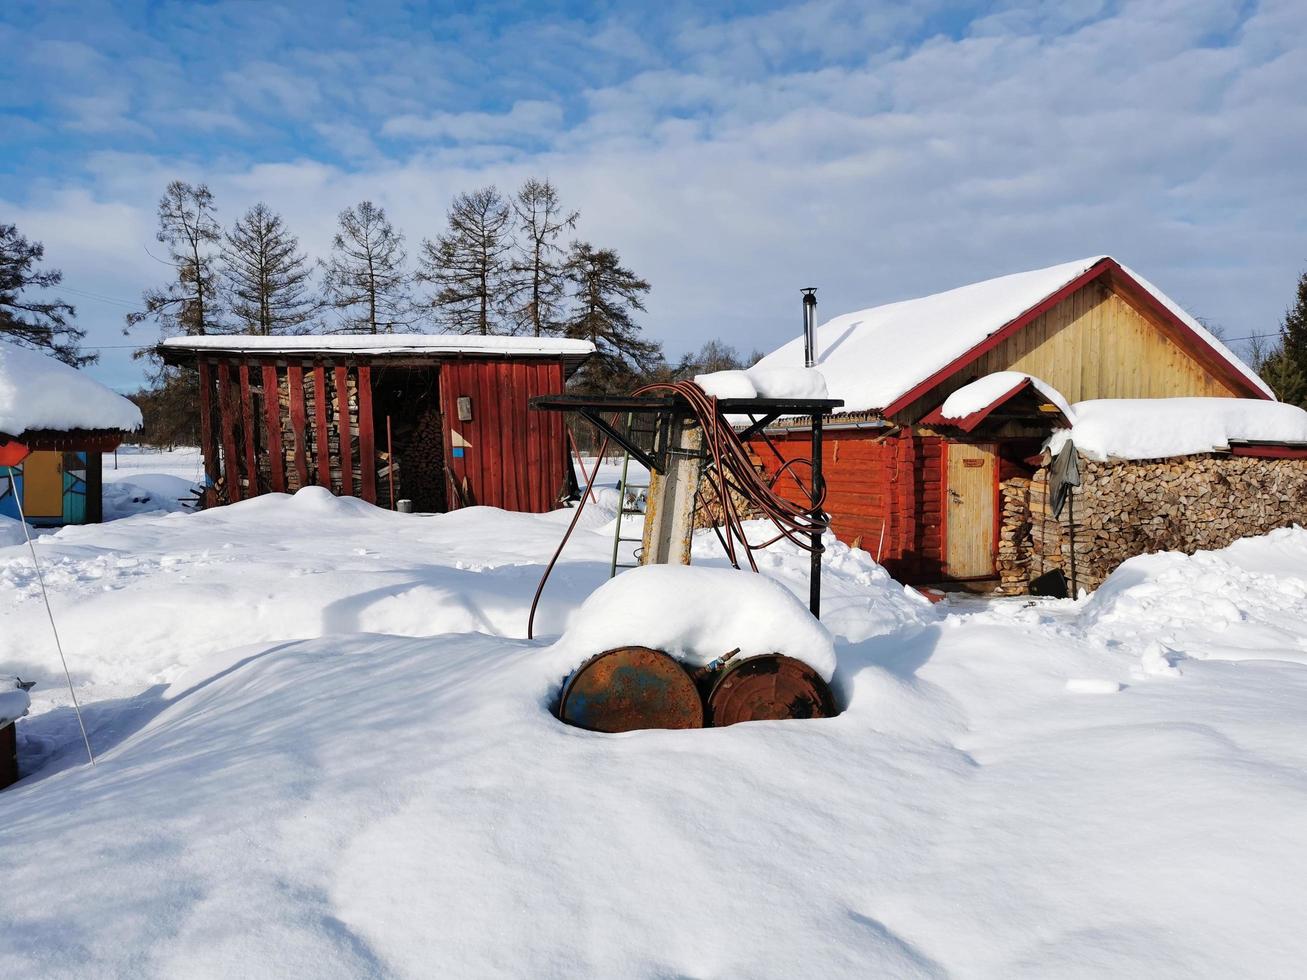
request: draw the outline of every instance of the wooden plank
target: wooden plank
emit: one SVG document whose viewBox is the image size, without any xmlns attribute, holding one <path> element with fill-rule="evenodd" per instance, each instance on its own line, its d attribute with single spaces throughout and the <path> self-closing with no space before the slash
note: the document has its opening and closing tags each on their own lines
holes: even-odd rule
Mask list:
<svg viewBox="0 0 1307 980">
<path fill-rule="evenodd" d="M 263 364 L 262 369 L 264 418 L 266 438 L 265 446 L 269 461 L 269 472 L 270 488 L 271 492 L 286 492 L 286 485 L 280 411 L 279 386 L 277 367 L 273 364 Z"/>
<path fill-rule="evenodd" d="M 246 466 L 249 482 L 248 496 L 254 496 L 260 493 L 256 450 L 255 443 L 256 419 L 250 382 L 250 371 L 248 362 L 241 362 L 239 366 L 239 377 Z"/>
<path fill-rule="evenodd" d="M 232 401 L 230 368 L 227 361 L 223 360 L 218 362 L 219 405 L 221 437 L 223 453 L 223 470 L 225 478 L 225 485 L 229 502 L 236 502 L 242 499 L 241 475 L 239 458 L 236 447 L 234 409 Z"/>
<path fill-rule="evenodd" d="M 359 435 L 361 474 L 361 498 L 375 505 L 377 499 L 376 490 L 376 459 L 373 420 L 372 391 L 370 365 L 360 365 L 357 369 L 357 390 L 359 421 Z"/>
<path fill-rule="evenodd" d="M 334 370 L 334 378 L 335 392 L 338 405 L 337 420 L 341 466 L 341 495 L 353 496 L 353 466 L 348 396 L 348 368 L 339 364 Z"/>
<path fill-rule="evenodd" d="M 511 509 L 519 511 L 531 511 L 527 495 L 527 479 L 530 474 L 527 442 L 526 365 L 520 362 L 509 362 L 503 366 L 502 373 L 510 396 L 505 399 L 502 430 L 507 451 L 503 454 L 505 470 L 506 494 L 511 502 Z"/>
<path fill-rule="evenodd" d="M 328 406 L 329 401 L 327 387 L 325 367 L 320 363 L 313 367 L 314 392 L 315 442 L 314 448 L 317 467 L 317 477 L 319 485 L 328 489 L 332 488 L 331 473 L 331 458 L 329 449 Z"/>
<path fill-rule="evenodd" d="M 469 367 L 476 373 L 481 422 L 478 427 L 480 446 L 476 448 L 476 456 L 481 476 L 478 492 L 478 502 L 487 505 L 504 507 L 504 498 L 501 461 L 503 445 L 500 434 L 499 393 L 496 389 L 496 366 L 494 362 L 481 362 Z"/>
<path fill-rule="evenodd" d="M 216 487 L 220 474 L 214 437 L 214 425 L 212 397 L 212 373 L 210 361 L 200 358 L 197 362 L 199 374 L 200 438 L 203 462 L 208 488 Z"/>
<path fill-rule="evenodd" d="M 299 487 L 309 486 L 308 448 L 307 450 L 305 397 L 303 383 L 303 367 L 298 364 L 290 364 L 287 368 L 289 395 L 289 410 L 294 443 L 293 450 L 293 463 Z"/>
<path fill-rule="evenodd" d="M 541 419 L 542 412 L 532 411 L 528 405 L 525 409 L 526 454 L 525 460 L 526 496 L 523 509 L 538 513 L 548 509 L 547 499 L 551 492 L 546 487 L 548 475 L 543 464 L 544 458 Z M 549 364 L 524 366 L 527 389 L 525 393 L 528 400 L 533 395 L 546 393 Z"/>
</svg>

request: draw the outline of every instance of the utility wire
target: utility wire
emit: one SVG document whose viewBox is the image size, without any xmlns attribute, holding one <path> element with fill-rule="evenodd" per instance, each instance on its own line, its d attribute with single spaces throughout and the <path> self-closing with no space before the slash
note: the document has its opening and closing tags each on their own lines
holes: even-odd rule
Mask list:
<svg viewBox="0 0 1307 980">
<path fill-rule="evenodd" d="M 41 568 L 28 527 L 22 505 L 22 494 L 17 492 L 18 487 L 14 486 L 14 498 L 17 504 L 20 520 L 35 569 L 43 600 L 55 642 L 63 668 L 73 706 L 78 722 L 91 766 L 95 767 L 95 759 L 73 684 L 52 611 Z"/>
</svg>

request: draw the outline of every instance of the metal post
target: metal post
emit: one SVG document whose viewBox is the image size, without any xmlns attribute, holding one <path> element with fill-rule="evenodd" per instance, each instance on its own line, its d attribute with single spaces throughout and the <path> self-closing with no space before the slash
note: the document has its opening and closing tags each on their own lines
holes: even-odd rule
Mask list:
<svg viewBox="0 0 1307 980">
<path fill-rule="evenodd" d="M 812 417 L 811 440 L 812 466 L 810 492 L 811 512 L 814 520 L 820 519 L 823 480 L 822 469 L 822 416 L 815 413 Z M 821 593 L 821 558 L 823 550 L 821 531 L 814 531 L 811 536 L 810 577 L 810 611 L 815 617 L 820 618 Z"/>
</svg>

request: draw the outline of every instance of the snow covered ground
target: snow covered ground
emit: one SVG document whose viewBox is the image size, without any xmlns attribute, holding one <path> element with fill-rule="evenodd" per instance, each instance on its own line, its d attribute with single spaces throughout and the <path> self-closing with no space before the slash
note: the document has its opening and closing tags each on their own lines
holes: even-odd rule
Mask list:
<svg viewBox="0 0 1307 980">
<path fill-rule="evenodd" d="M 174 512 L 193 509 L 192 501 L 203 481 L 203 465 L 198 447 L 181 447 L 170 450 L 160 450 L 149 447 L 126 445 L 113 454 L 106 454 L 103 461 L 103 495 L 105 520 L 112 520 L 137 514 L 157 511 Z"/>
<path fill-rule="evenodd" d="M 629 976 L 1288 977 L 1300 975 L 1307 939 L 1296 920 L 1307 896 L 1307 530 L 1285 530 L 1214 553 L 1134 559 L 1089 600 L 928 603 L 894 583 L 862 552 L 835 545 L 825 568 L 825 623 L 835 640 L 838 719 L 605 736 L 562 727 L 548 712 L 562 678 L 586 651 L 557 643 L 591 593 L 607 579 L 613 512 L 590 510 L 544 595 L 535 642 L 523 639 L 530 594 L 571 513 L 529 516 L 480 507 L 441 517 L 393 514 L 311 489 L 198 514 L 153 513 L 42 535 L 37 546 L 100 764 L 86 768 L 26 552 L 0 545 L 0 673 L 37 681 L 30 715 L 18 724 L 28 778 L 0 794 L 0 973 L 39 976 Z M 765 555 L 764 573 L 806 596 L 806 556 L 780 547 Z M 742 611 L 798 637 L 793 604 L 752 600 Z M 704 607 L 690 584 L 685 601 L 651 590 L 668 621 Z M 695 541 L 696 564 L 723 565 L 711 534 Z"/>
</svg>

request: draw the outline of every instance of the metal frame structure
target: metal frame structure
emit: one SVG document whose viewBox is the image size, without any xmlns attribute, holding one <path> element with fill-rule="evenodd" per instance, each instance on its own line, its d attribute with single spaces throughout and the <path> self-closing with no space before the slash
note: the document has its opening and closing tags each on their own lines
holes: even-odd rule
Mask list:
<svg viewBox="0 0 1307 980">
<path fill-rule="evenodd" d="M 673 433 L 678 423 L 690 418 L 692 414 L 685 400 L 674 396 L 619 396 L 553 395 L 531 398 L 531 409 L 542 411 L 575 412 L 653 473 L 666 474 L 672 456 L 685 451 L 673 445 Z M 749 398 L 724 398 L 716 401 L 720 417 L 747 416 L 751 423 L 738 432 L 741 441 L 747 441 L 782 417 L 807 417 L 811 420 L 812 476 L 809 490 L 812 515 L 819 516 L 823 485 L 822 464 L 823 417 L 841 407 L 844 401 L 836 399 Z M 626 430 L 614 424 L 617 417 L 630 417 L 639 414 L 657 415 L 656 432 L 652 451 L 635 444 Z M 820 616 L 820 565 L 822 550 L 821 533 L 815 531 L 811 537 L 810 593 L 809 608 L 814 616 Z"/>
</svg>

